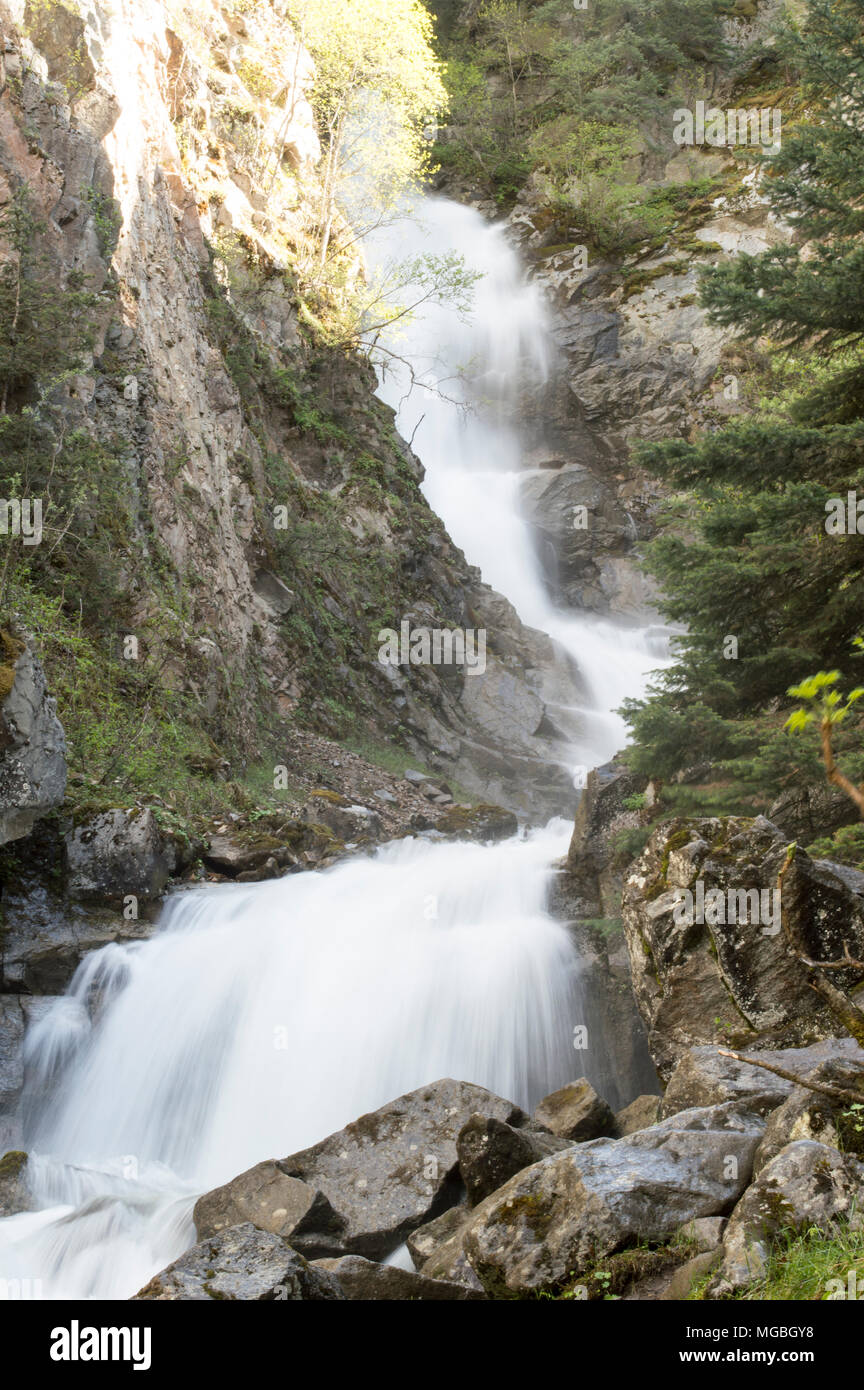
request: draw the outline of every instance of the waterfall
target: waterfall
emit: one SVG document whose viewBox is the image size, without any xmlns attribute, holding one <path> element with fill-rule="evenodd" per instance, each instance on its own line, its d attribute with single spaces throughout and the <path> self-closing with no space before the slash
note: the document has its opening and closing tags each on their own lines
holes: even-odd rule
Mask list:
<svg viewBox="0 0 864 1390">
<path fill-rule="evenodd" d="M 529 1107 L 579 1070 L 570 1042 L 578 1017 L 577 964 L 569 935 L 545 910 L 551 861 L 565 850 L 570 827 L 561 820 L 532 835 L 490 847 L 405 840 L 329 869 L 251 885 L 225 885 L 175 894 L 168 902 L 159 933 L 145 943 L 109 947 L 82 962 L 67 997 L 41 1020 L 28 1037 L 28 1088 L 36 1093 L 25 1141 L 34 1154 L 29 1174 L 41 1210 L 0 1221 L 0 1279 L 41 1279 L 45 1297 L 126 1297 L 195 1241 L 189 1217 L 194 1197 L 265 1158 L 287 1156 L 395 1097 L 443 1076 L 469 1079 Z M 39 1102 L 53 1079 L 54 1102 Z"/>
<path fill-rule="evenodd" d="M 524 445 L 513 419 L 512 403 L 525 391 L 540 388 L 553 368 L 554 354 L 546 307 L 538 288 L 528 281 L 502 226 L 489 224 L 477 211 L 442 198 L 420 199 L 409 216 L 375 233 L 367 242 L 369 265 L 386 283 L 388 266 L 427 255 L 463 257 L 467 271 L 478 275 L 470 317 L 447 303 L 425 304 L 406 324 L 402 319 L 378 337 L 383 347 L 380 394 L 396 411 L 399 433 L 411 441 L 425 468 L 424 494 L 470 562 L 480 568 L 484 580 L 510 600 L 524 623 L 549 634 L 579 669 L 581 690 L 573 689 L 569 720 L 556 708 L 556 723 L 570 733 L 572 763 L 590 767 L 604 763 L 625 745 L 627 728 L 615 711 L 625 698 L 642 693 L 648 673 L 668 662 L 666 632 L 653 624 L 638 628 L 556 608 L 543 582 L 540 564 L 520 506 Z M 410 303 L 410 287 L 401 296 Z"/>
<path fill-rule="evenodd" d="M 83 961 L 67 994 L 34 1025 L 27 1038 L 24 1125 L 37 1210 L 0 1221 L 0 1297 L 6 1280 L 39 1280 L 48 1298 L 126 1298 L 195 1241 L 190 1212 L 196 1196 L 268 1157 L 285 1157 L 404 1092 L 445 1076 L 479 1083 L 527 1108 L 582 1070 L 571 1036 L 582 1019 L 577 961 L 568 932 L 545 909 L 553 863 L 566 849 L 571 827 L 562 821 L 497 846 L 402 841 L 328 869 L 253 885 L 225 885 L 177 893 L 168 900 L 158 932 L 146 942 L 109 947 Z M 574 695 L 574 761 L 601 763 L 624 741 L 612 709 L 623 695 L 637 693 L 657 656 L 648 637 L 556 611 L 545 592 L 518 502 L 521 442 L 504 406 L 519 380 L 541 382 L 551 363 L 543 307 L 502 234 L 471 211 L 434 198 L 423 203 L 422 216 L 376 238 L 369 257 L 387 256 L 396 241 L 404 254 L 458 250 L 480 274 L 471 321 L 432 304 L 385 346 L 411 363 L 414 375 L 392 355 L 380 387 L 426 467 L 425 494 L 467 556 L 530 624 L 549 632 L 584 672 L 592 698 Z"/>
</svg>

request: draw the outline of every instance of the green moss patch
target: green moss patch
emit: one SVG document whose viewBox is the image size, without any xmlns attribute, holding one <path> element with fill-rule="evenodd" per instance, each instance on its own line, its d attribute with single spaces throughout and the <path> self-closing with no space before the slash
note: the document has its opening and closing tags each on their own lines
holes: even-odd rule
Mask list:
<svg viewBox="0 0 864 1390">
<path fill-rule="evenodd" d="M 27 1165 L 28 1157 L 27 1152 L 14 1150 L 6 1153 L 0 1160 L 0 1180 L 10 1180 L 19 1178 Z"/>
</svg>

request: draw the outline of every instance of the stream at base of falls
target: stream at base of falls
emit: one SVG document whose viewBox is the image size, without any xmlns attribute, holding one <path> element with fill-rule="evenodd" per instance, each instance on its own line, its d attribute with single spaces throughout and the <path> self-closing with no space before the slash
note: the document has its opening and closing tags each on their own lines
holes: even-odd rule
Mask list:
<svg viewBox="0 0 864 1390">
<path fill-rule="evenodd" d="M 35 1098 L 63 1068 L 61 1094 L 45 1115 L 28 1118 L 28 1145 L 35 1154 L 28 1176 L 42 1210 L 0 1221 L 0 1278 L 41 1280 L 45 1297 L 127 1297 L 196 1240 L 190 1218 L 193 1198 L 267 1157 L 282 1157 L 311 1144 L 370 1110 L 439 1077 L 467 1078 L 528 1107 L 570 1078 L 573 1070 L 572 1029 L 578 1017 L 578 965 L 568 931 L 544 911 L 551 861 L 565 851 L 571 828 L 562 820 L 527 837 L 492 846 L 402 841 L 323 871 L 249 885 L 226 885 L 180 893 L 168 901 L 161 932 L 145 943 L 110 947 L 84 960 L 68 996 L 32 1030 L 27 1043 L 29 1091 Z"/>
<path fill-rule="evenodd" d="M 158 933 L 145 942 L 106 948 L 83 961 L 67 994 L 32 1026 L 25 1043 L 24 1141 L 31 1155 L 27 1176 L 38 1209 L 0 1221 L 0 1282 L 39 1281 L 46 1299 L 126 1298 L 196 1241 L 190 1213 L 196 1196 L 266 1158 L 287 1156 L 409 1090 L 446 1076 L 477 1083 L 527 1108 L 582 1071 L 572 1035 L 581 1018 L 579 962 L 569 933 L 546 909 L 553 863 L 566 851 L 572 826 L 562 820 L 494 846 L 406 839 L 330 868 L 252 885 L 222 885 L 177 893 L 167 900 Z M 549 363 L 544 311 L 503 234 L 472 211 L 441 199 L 423 200 L 417 219 L 390 231 L 370 248 L 370 259 L 383 257 L 395 241 L 405 254 L 460 252 L 481 273 L 471 320 L 431 305 L 409 324 L 398 353 L 412 364 L 415 384 L 398 369 L 385 372 L 380 394 L 398 409 L 398 427 L 426 466 L 425 495 L 484 579 L 510 598 L 523 621 L 550 634 L 585 676 L 581 695 L 573 701 L 573 764 L 600 765 L 624 743 L 623 727 L 613 711 L 624 697 L 641 693 L 647 671 L 661 663 L 662 648 L 653 634 L 556 610 L 546 595 L 518 503 L 519 439 L 495 406 L 526 370 L 540 380 Z M 471 411 L 459 371 L 468 362 L 474 387 L 482 376 L 485 407 Z M 423 387 L 447 377 L 447 396 Z"/>
</svg>

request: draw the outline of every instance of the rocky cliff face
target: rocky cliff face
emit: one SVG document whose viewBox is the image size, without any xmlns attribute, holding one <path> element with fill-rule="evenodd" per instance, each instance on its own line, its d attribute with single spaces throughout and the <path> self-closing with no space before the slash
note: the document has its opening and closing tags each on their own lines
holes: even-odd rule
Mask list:
<svg viewBox="0 0 864 1390">
<path fill-rule="evenodd" d="M 557 359 L 546 390 L 519 403 L 534 449 L 522 493 L 549 584 L 560 603 L 641 623 L 651 619 L 656 590 L 639 565 L 639 545 L 653 534 L 661 491 L 656 481 L 627 462 L 632 443 L 688 433 L 744 410 L 746 363 L 733 347 L 731 331 L 710 325 L 698 302 L 698 268 L 743 252 L 751 254 L 791 239 L 791 231 L 769 212 L 747 149 L 733 145 L 723 149 L 676 146 L 670 122 L 664 147 L 657 129 L 627 161 L 626 178 L 670 195 L 662 231 L 615 257 L 592 247 L 575 184 L 565 198 L 542 168 L 531 172 L 506 215 L 508 229 L 546 298 Z M 730 66 L 713 71 L 711 100 L 720 107 L 750 106 L 781 5 L 773 0 L 731 6 L 724 27 Z M 491 217 L 501 217 L 501 209 L 458 168 L 441 176 L 457 197 L 475 202 Z M 529 129 L 543 79 L 529 76 L 513 92 L 514 104 L 526 103 L 525 126 Z M 448 25 L 464 35 L 468 53 L 479 6 L 468 4 L 454 20 L 451 6 L 444 9 Z M 486 72 L 491 91 L 496 91 L 501 72 Z M 442 139 L 460 141 L 458 126 L 445 131 Z"/>
<path fill-rule="evenodd" d="M 277 3 L 260 11 L 231 5 L 121 2 L 79 7 L 71 1 L 17 2 L 0 6 L 3 39 L 0 75 L 0 208 L 25 187 L 45 230 L 40 234 L 60 292 L 76 278 L 94 294 L 90 349 L 77 371 L 57 386 L 65 430 L 78 431 L 110 457 L 118 497 L 113 518 L 91 516 L 90 525 L 118 527 L 110 580 L 116 593 L 109 626 L 136 635 L 165 682 L 188 698 L 235 771 L 257 758 L 280 763 L 280 728 L 297 720 L 339 738 L 357 720 L 384 744 L 395 740 L 475 793 L 539 814 L 568 809 L 570 794 L 561 749 L 544 718 L 543 684 L 557 660 L 548 641 L 524 628 L 509 605 L 480 582 L 428 509 L 419 490 L 421 466 L 393 430 L 391 413 L 373 398 L 374 374 L 360 359 L 325 347 L 296 286 L 295 266 L 313 238 L 320 152 L 314 114 L 306 95 L 313 67 Z M 470 684 L 459 670 L 381 669 L 375 634 L 389 617 L 438 626 L 487 626 L 496 636 L 491 674 Z"/>
<path fill-rule="evenodd" d="M 44 673 L 30 643 L 18 639 L 8 631 L 0 634 L 4 660 L 0 668 L 0 845 L 27 835 L 38 818 L 63 802 L 66 785 L 65 738 L 56 713 L 56 703 L 47 693 Z"/>
<path fill-rule="evenodd" d="M 798 850 L 787 866 L 787 840 L 768 820 L 730 817 L 672 821 L 658 827 L 627 874 L 623 893 L 623 917 L 636 999 L 649 1036 L 649 1045 L 661 1075 L 665 1078 L 690 1046 L 717 1043 L 748 1049 L 799 1046 L 838 1032 L 842 1025 L 810 985 L 810 976 L 789 944 L 792 940 L 806 961 L 842 962 L 847 947 L 852 959 L 860 960 L 864 946 L 864 875 L 848 867 L 817 860 Z M 834 982 L 842 991 L 860 988 L 860 970 L 834 968 Z"/>
<path fill-rule="evenodd" d="M 0 1111 L 12 1113 L 23 1080 L 20 1045 L 31 1002 L 62 992 L 84 955 L 109 942 L 147 935 L 168 873 L 216 874 L 246 880 L 330 864 L 345 846 L 433 826 L 454 799 L 443 782 L 538 819 L 573 806 L 564 746 L 546 715 L 545 690 L 571 689 L 574 678 L 543 635 L 525 628 L 508 602 L 481 582 L 421 495 L 422 466 L 394 430 L 392 413 L 376 399 L 374 371 L 356 355 L 328 346 L 298 286 L 297 265 L 314 250 L 320 147 L 308 90 L 313 67 L 280 7 L 136 0 L 0 0 L 0 220 L 23 198 L 32 216 L 39 266 L 61 319 L 83 286 L 86 342 L 70 369 L 23 379 L 10 413 L 43 412 L 48 455 L 74 441 L 84 464 L 67 513 L 46 512 L 46 542 L 29 553 L 11 616 L 34 625 L 33 646 L 0 655 L 0 697 L 0 842 L 16 841 L 0 862 L 0 1046 L 6 1068 Z M 470 680 L 454 668 L 384 668 L 377 661 L 377 631 L 400 618 L 431 626 L 485 627 L 491 632 L 488 674 Z M 155 796 L 155 779 L 174 761 L 192 768 L 204 800 L 221 788 L 221 810 L 200 835 L 179 827 L 171 791 Z M 244 825 L 251 766 L 289 769 L 295 800 L 289 811 Z M 386 758 L 395 745 L 438 776 L 408 786 Z M 143 784 L 117 776 L 129 744 L 151 758 Z M 472 815 L 456 809 L 443 833 L 474 834 Z M 141 699 L 124 650 L 129 640 L 148 687 Z M 17 262 L 5 221 L 0 234 L 0 266 Z M 86 738 L 88 706 L 106 734 Z M 346 752 L 340 743 L 359 730 L 363 752 Z M 3 451 L 3 493 L 17 466 Z M 84 576 L 76 569 L 91 542 L 95 559 Z M 181 741 L 162 745 L 159 734 L 180 725 Z M 61 815 L 31 832 L 36 818 L 59 806 Z M 121 914 L 130 893 L 141 918 Z M 497 813 L 480 813 L 484 839 Z"/>
<path fill-rule="evenodd" d="M 684 434 L 743 410 L 743 366 L 730 346 L 731 331 L 710 325 L 697 301 L 698 267 L 743 251 L 751 254 L 790 238 L 768 211 L 751 169 L 730 150 L 721 155 L 689 151 L 684 178 L 713 180 L 717 191 L 689 203 L 660 250 L 628 259 L 623 265 L 587 257 L 576 220 L 569 226 L 549 217 L 540 189 L 530 181 L 509 217 L 510 226 L 550 304 L 550 325 L 559 353 L 558 369 L 535 417 L 537 472 L 526 476 L 523 493 L 550 584 L 562 603 L 635 621 L 650 618 L 656 590 L 639 565 L 639 544 L 654 533 L 657 506 L 663 495 L 655 480 L 627 464 L 632 443 Z M 673 184 L 678 170 L 671 159 L 665 177 Z"/>
<path fill-rule="evenodd" d="M 94 295 L 90 352 L 59 388 L 65 430 L 81 432 L 107 459 L 115 495 L 110 517 L 90 507 L 89 526 L 119 532 L 110 554 L 111 614 L 89 617 L 106 647 L 122 632 L 137 635 L 159 679 L 188 700 L 234 776 L 256 760 L 278 762 L 286 728 L 297 722 L 338 738 L 360 725 L 384 746 L 395 741 L 471 792 L 536 816 L 571 809 L 565 747 L 547 710 L 549 691 L 574 682 L 547 641 L 523 627 L 509 605 L 480 582 L 424 503 L 419 462 L 393 431 L 391 414 L 373 398 L 372 371 L 357 358 L 325 347 L 297 284 L 296 266 L 314 250 L 320 147 L 309 91 L 313 65 L 280 8 L 127 0 L 87 7 L 65 0 L 4 0 L 3 43 L 0 207 L 25 186 L 44 225 L 43 241 L 60 291 L 77 275 Z M 531 180 L 508 218 L 509 229 L 546 293 L 558 355 L 547 386 L 517 403 L 533 450 L 523 492 L 550 587 L 563 604 L 641 622 L 651 619 L 652 586 L 638 567 L 638 543 L 652 531 L 658 487 L 625 464 L 631 440 L 671 433 L 733 408 L 717 379 L 725 342 L 694 303 L 696 256 L 725 255 L 784 234 L 768 224 L 758 192 L 731 159 L 692 155 L 701 173 L 725 177 L 724 192 L 687 213 L 686 224 L 659 253 L 622 268 L 581 261 L 575 227 L 562 227 L 542 210 L 541 188 Z M 469 681 L 454 669 L 381 669 L 374 635 L 387 617 L 436 626 L 486 626 L 495 637 L 488 675 Z"/>
</svg>

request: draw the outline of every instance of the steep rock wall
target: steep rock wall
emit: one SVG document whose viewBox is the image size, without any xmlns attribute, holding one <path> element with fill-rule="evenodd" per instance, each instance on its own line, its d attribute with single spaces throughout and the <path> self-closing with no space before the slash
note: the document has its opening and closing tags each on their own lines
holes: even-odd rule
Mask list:
<svg viewBox="0 0 864 1390">
<path fill-rule="evenodd" d="M 257 759 L 279 761 L 280 723 L 299 721 L 339 738 L 356 723 L 407 748 L 473 792 L 539 816 L 570 805 L 565 749 L 545 719 L 541 677 L 559 661 L 546 640 L 522 627 L 511 607 L 478 580 L 418 491 L 423 469 L 393 430 L 391 414 L 373 398 L 374 376 L 363 360 L 322 347 L 311 312 L 298 292 L 295 268 L 314 240 L 320 146 L 308 95 L 313 68 L 277 3 L 256 7 L 129 0 L 93 5 L 15 0 L 0 7 L 3 37 L 0 81 L 0 212 L 24 186 L 44 227 L 41 237 L 61 294 L 76 276 L 95 297 L 90 348 L 78 371 L 58 384 L 64 430 L 80 430 L 110 455 L 122 497 L 122 553 L 110 556 L 116 599 L 104 641 L 117 643 L 117 629 L 138 636 L 162 683 L 182 692 L 235 772 Z M 376 630 L 403 616 L 435 626 L 489 626 L 495 695 L 467 689 L 463 672 L 410 668 L 390 673 L 377 663 Z M 288 537 L 278 534 L 273 515 L 280 506 L 288 515 Z"/>
</svg>

